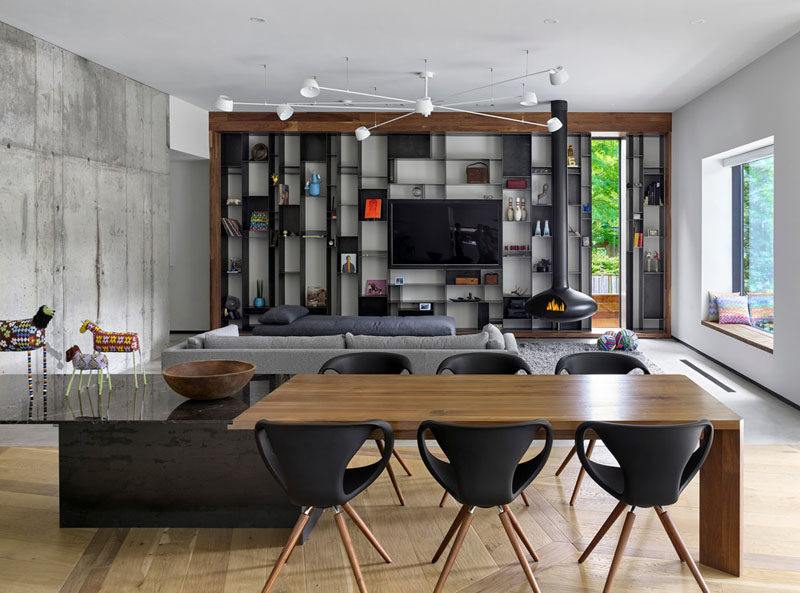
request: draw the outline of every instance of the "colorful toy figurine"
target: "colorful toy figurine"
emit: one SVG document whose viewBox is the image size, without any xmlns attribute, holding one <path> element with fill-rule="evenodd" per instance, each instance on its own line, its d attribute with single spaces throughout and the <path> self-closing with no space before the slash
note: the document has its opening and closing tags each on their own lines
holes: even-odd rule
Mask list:
<svg viewBox="0 0 800 593">
<path fill-rule="evenodd" d="M 112 388 L 110 373 L 108 367 L 108 359 L 106 355 L 101 353 L 83 354 L 77 345 L 75 345 L 66 351 L 66 362 L 72 362 L 73 368 L 72 374 L 66 392 L 65 397 L 69 396 L 74 377 L 75 371 L 80 371 L 79 380 L 79 392 L 83 387 L 83 371 L 89 371 L 89 379 L 87 387 L 91 384 L 91 375 L 94 370 L 98 372 L 99 393 L 102 394 L 103 386 L 103 372 L 105 369 L 109 392 Z"/>
<path fill-rule="evenodd" d="M 271 177 L 272 182 L 273 186 L 278 184 L 279 177 L 278 174 L 272 174 Z"/>
<path fill-rule="evenodd" d="M 88 321 L 84 321 L 80 329 L 80 333 L 84 333 L 88 330 L 93 334 L 94 348 L 95 353 L 104 352 L 116 352 L 133 353 L 133 366 L 135 387 L 138 388 L 138 377 L 136 371 L 136 357 L 135 352 L 138 351 L 144 384 L 146 385 L 146 377 L 141 352 L 138 334 L 131 332 L 105 332 L 94 323 L 87 320 Z"/>
<path fill-rule="evenodd" d="M 42 348 L 43 354 L 43 419 L 47 420 L 47 354 L 45 330 L 56 311 L 45 305 L 40 307 L 35 315 L 31 319 L 17 320 L 0 320 L 0 351 L 27 351 L 28 367 L 28 381 L 29 395 L 28 420 L 32 418 L 34 396 L 32 374 L 31 351 Z"/>
<path fill-rule="evenodd" d="M 312 173 L 311 181 L 306 183 L 305 189 L 310 196 L 320 196 L 321 192 L 321 178 L 316 172 Z"/>
</svg>

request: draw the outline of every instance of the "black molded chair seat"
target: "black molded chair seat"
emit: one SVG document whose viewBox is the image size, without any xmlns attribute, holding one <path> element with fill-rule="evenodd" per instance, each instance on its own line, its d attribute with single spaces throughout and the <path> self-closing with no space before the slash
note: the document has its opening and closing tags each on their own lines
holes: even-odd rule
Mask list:
<svg viewBox="0 0 800 593">
<path fill-rule="evenodd" d="M 408 357 L 397 353 L 377 352 L 356 352 L 340 355 L 332 358 L 325 362 L 320 370 L 319 374 L 330 372 L 341 374 L 401 374 L 405 372 L 412 374 L 411 363 Z"/>
<path fill-rule="evenodd" d="M 457 354 L 449 357 L 442 361 L 437 370 L 437 374 L 442 374 L 447 371 L 456 374 L 515 374 L 521 371 L 528 375 L 532 374 L 532 370 L 526 361 L 520 357 L 510 353 L 485 351 L 487 352 L 473 352 Z"/>
<path fill-rule="evenodd" d="M 675 503 L 680 495 L 702 466 L 709 452 L 713 439 L 713 427 L 707 419 L 688 424 L 652 426 L 632 425 L 601 422 L 584 422 L 578 427 L 575 437 L 575 444 L 580 462 L 592 479 L 619 502 L 578 561 L 583 562 L 626 508 L 630 506 L 611 566 L 604 591 L 609 592 L 635 520 L 635 507 L 654 508 L 680 559 L 688 565 L 702 591 L 709 591 L 704 580 L 664 507 Z M 593 431 L 619 463 L 619 468 L 590 460 L 584 447 L 585 433 Z"/>
<path fill-rule="evenodd" d="M 412 374 L 411 363 L 408 357 L 400 354 L 383 352 L 353 352 L 334 357 L 325 362 L 318 374 L 401 374 L 405 373 Z M 404 497 L 391 464 L 387 464 L 386 469 L 400 504 L 405 505 Z M 410 469 L 396 449 L 390 448 L 391 452 L 409 476 L 411 475 Z M 376 440 L 379 451 L 383 455 L 383 445 L 380 440 Z"/>
<path fill-rule="evenodd" d="M 340 507 L 346 511 L 387 563 L 392 560 L 348 502 L 373 483 L 388 464 L 394 442 L 394 433 L 387 423 L 378 420 L 343 424 L 303 424 L 279 423 L 262 420 L 256 424 L 255 431 L 257 446 L 269 471 L 293 503 L 304 508 L 262 591 L 268 593 L 295 546 L 314 509 L 334 508 L 336 522 L 360 590 L 366 593 L 366 588 Z M 379 461 L 361 467 L 351 468 L 346 467 L 375 430 L 382 431 L 386 446 Z"/>
<path fill-rule="evenodd" d="M 547 420 L 537 420 L 515 424 L 482 426 L 452 424 L 428 420 L 419 425 L 417 437 L 421 458 L 432 475 L 462 506 L 449 530 L 433 558 L 433 562 L 437 561 L 456 532 L 458 533 L 433 593 L 441 592 L 471 523 L 476 507 L 498 507 L 500 519 L 533 591 L 539 593 L 538 586 L 520 545 L 520 540 L 536 562 L 538 557 L 508 505 L 531 483 L 545 465 L 552 447 L 552 428 Z M 541 430 L 545 432 L 545 445 L 540 453 L 528 461 L 520 462 Z M 425 437 L 429 430 L 449 461 L 441 460 L 432 455 L 427 447 Z"/>
<path fill-rule="evenodd" d="M 559 375 L 565 371 L 569 374 L 627 374 L 635 370 L 639 370 L 644 374 L 650 375 L 650 371 L 642 361 L 633 355 L 623 353 L 599 351 L 595 352 L 582 352 L 564 356 L 558 362 L 555 369 L 555 374 Z M 585 475 L 585 470 L 581 466 L 569 504 L 573 506 L 575 502 Z M 557 470 L 555 475 L 559 476 L 576 453 L 576 448 L 573 446 L 567 456 Z M 590 457 L 595 445 L 595 440 L 591 439 L 586 457 Z"/>
</svg>

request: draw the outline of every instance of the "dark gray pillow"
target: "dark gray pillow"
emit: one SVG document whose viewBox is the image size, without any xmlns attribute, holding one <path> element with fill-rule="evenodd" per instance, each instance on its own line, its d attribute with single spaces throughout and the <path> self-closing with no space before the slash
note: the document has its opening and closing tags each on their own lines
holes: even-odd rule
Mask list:
<svg viewBox="0 0 800 593">
<path fill-rule="evenodd" d="M 298 305 L 282 305 L 272 308 L 259 317 L 259 322 L 268 325 L 288 325 L 300 318 L 306 316 L 309 312 L 308 308 Z"/>
</svg>

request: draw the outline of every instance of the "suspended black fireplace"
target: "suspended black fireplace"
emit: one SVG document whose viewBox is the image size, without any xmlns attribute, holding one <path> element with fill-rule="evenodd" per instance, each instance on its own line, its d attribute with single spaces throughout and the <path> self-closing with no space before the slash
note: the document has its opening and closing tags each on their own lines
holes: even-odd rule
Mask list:
<svg viewBox="0 0 800 593">
<path fill-rule="evenodd" d="M 589 296 L 568 286 L 567 258 L 568 231 L 567 181 L 567 102 L 562 100 L 551 101 L 552 116 L 559 119 L 563 124 L 561 128 L 551 134 L 552 166 L 551 192 L 553 205 L 552 244 L 553 287 L 531 297 L 525 304 L 525 308 L 532 317 L 558 323 L 576 322 L 592 316 L 597 310 L 597 303 Z"/>
</svg>

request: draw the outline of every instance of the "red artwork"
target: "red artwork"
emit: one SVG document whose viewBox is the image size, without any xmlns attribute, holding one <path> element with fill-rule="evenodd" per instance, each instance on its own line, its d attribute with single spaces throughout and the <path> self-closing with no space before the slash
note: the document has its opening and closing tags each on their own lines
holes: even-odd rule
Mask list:
<svg viewBox="0 0 800 593">
<path fill-rule="evenodd" d="M 364 219 L 381 219 L 381 205 L 382 200 L 377 198 L 373 198 L 371 199 L 366 199 L 365 204 Z"/>
</svg>

